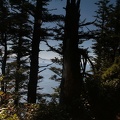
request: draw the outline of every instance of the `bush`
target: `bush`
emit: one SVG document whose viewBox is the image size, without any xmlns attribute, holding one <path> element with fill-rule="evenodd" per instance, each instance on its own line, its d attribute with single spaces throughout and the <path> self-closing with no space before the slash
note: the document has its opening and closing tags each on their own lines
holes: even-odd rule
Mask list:
<svg viewBox="0 0 120 120">
<path fill-rule="evenodd" d="M 34 117 L 33 120 L 49 120 L 47 119 L 52 120 L 70 120 L 69 115 L 66 110 L 66 108 L 62 106 L 57 103 L 53 102 L 47 103 L 44 102 L 39 104 L 39 108 L 37 113 Z"/>
</svg>

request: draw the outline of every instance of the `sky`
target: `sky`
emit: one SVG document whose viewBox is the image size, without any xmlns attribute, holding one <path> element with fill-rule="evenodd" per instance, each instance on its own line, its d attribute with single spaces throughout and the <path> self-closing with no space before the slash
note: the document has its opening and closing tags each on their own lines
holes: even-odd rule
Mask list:
<svg viewBox="0 0 120 120">
<path fill-rule="evenodd" d="M 86 22 L 94 21 L 95 10 L 97 10 L 97 6 L 94 3 L 98 1 L 99 0 L 81 0 L 81 15 L 80 19 L 82 20 L 86 19 Z M 41 73 L 44 77 L 44 78 L 43 82 L 40 83 L 40 87 L 41 86 L 45 89 L 43 89 L 40 91 L 38 92 L 43 93 L 51 93 L 55 90 L 51 89 L 54 88 L 57 86 L 59 86 L 59 83 L 54 82 L 56 81 L 49 80 L 49 79 L 53 73 L 48 69 L 46 70 Z M 52 12 L 56 14 L 64 14 L 65 16 L 65 10 L 62 8 L 66 6 L 66 0 L 52 0 L 51 4 L 49 5 L 49 9 L 52 9 L 57 8 L 57 10 L 53 11 Z M 58 56 L 59 55 L 52 52 L 40 52 L 40 57 L 43 58 L 43 62 L 42 61 L 40 58 L 40 65 L 44 64 L 44 61 L 45 61 L 47 60 L 44 60 L 45 59 L 50 59 L 56 57 L 54 56 Z M 90 47 L 91 45 L 91 41 L 89 41 L 84 44 L 86 48 Z M 47 47 L 42 43 L 41 45 L 40 43 L 40 48 L 43 49 L 47 49 Z M 51 42 L 51 45 L 55 45 L 56 44 L 55 42 Z M 116 0 L 112 0 L 113 2 Z M 92 25 L 91 30 L 93 27 Z M 48 62 L 49 60 L 47 62 L 48 65 Z"/>
<path fill-rule="evenodd" d="M 94 15 L 95 17 L 95 11 L 97 10 L 97 6 L 94 4 L 100 0 L 81 0 L 80 8 L 80 12 L 81 16 L 80 15 L 80 20 L 85 20 L 86 18 L 86 22 L 91 22 L 95 20 Z M 50 10 L 53 9 L 58 9 L 51 12 L 54 14 L 61 14 L 65 15 L 65 9 L 64 9 L 66 5 L 66 0 L 52 0 L 52 3 L 51 1 L 48 7 Z M 54 57 L 59 55 L 52 52 L 46 53 L 47 52 L 43 52 L 39 55 L 43 58 L 48 59 L 54 58 Z M 89 49 L 91 45 L 91 41 L 87 41 L 89 42 L 85 42 L 84 45 L 87 49 L 89 46 Z M 43 42 L 40 46 L 41 48 L 42 49 L 47 48 Z M 94 29 L 94 28 L 93 26 L 89 26 L 89 29 Z M 115 3 L 115 0 L 111 0 L 112 3 Z M 54 44 L 54 42 L 51 43 Z"/>
</svg>

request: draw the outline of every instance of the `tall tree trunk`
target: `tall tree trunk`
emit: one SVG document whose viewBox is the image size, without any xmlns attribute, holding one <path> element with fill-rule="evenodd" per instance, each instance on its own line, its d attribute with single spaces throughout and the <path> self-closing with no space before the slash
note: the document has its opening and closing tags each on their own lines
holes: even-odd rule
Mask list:
<svg viewBox="0 0 120 120">
<path fill-rule="evenodd" d="M 63 78 L 61 84 L 61 88 L 60 103 L 69 106 L 69 105 L 73 105 L 72 108 L 74 117 L 77 117 L 78 115 L 78 101 L 80 100 L 81 86 L 82 81 L 80 75 L 80 59 L 78 47 L 79 38 L 78 38 L 79 20 L 80 12 L 79 10 L 80 0 L 67 0 L 66 12 L 65 23 L 65 32 L 63 44 Z"/>
<path fill-rule="evenodd" d="M 2 25 L 1 27 L 2 27 L 0 31 L 1 33 L 1 41 L 2 39 L 1 43 L 4 47 L 4 51 L 2 59 L 2 75 L 5 76 L 6 61 L 7 59 L 7 32 L 6 34 L 7 27 L 7 23 L 4 21 L 6 21 L 7 13 L 6 12 L 7 8 L 4 6 L 5 4 L 3 0 L 1 0 L 0 3 L 1 10 L 2 14 L 1 12 L 1 19 L 0 17 L 1 21 L 0 21 Z M 4 85 L 4 78 L 1 82 L 1 89 L 4 93 L 5 91 L 5 85 L 4 87 L 5 83 Z"/>
<path fill-rule="evenodd" d="M 38 71 L 39 65 L 38 67 L 39 60 L 38 62 L 39 52 L 40 37 L 41 35 L 40 36 L 41 30 L 40 32 L 41 28 L 41 24 L 42 16 L 41 18 L 42 14 L 42 0 L 37 0 L 36 6 L 35 17 L 34 30 L 32 44 L 31 60 L 30 73 L 30 77 L 28 87 L 28 99 L 27 99 L 29 103 L 36 103 L 36 95 L 37 87 L 38 75 Z"/>
<path fill-rule="evenodd" d="M 2 36 L 4 37 L 2 37 L 4 49 L 4 54 L 2 58 L 2 75 L 5 76 L 6 63 L 7 57 L 7 41 L 6 34 L 5 32 Z M 5 83 L 4 78 L 1 82 L 1 89 L 4 93 L 6 90 L 5 91 L 6 87 L 5 89 Z"/>
</svg>

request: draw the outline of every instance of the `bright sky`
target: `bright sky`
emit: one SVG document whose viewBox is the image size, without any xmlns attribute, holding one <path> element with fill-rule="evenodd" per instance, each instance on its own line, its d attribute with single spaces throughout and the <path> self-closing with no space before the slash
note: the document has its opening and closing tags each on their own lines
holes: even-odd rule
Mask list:
<svg viewBox="0 0 120 120">
<path fill-rule="evenodd" d="M 81 14 L 80 19 L 82 20 L 86 19 L 86 22 L 94 21 L 95 12 L 97 9 L 97 7 L 94 3 L 98 2 L 100 0 L 81 0 L 81 4 L 80 6 Z M 50 2 L 49 9 L 53 9 L 57 8 L 57 10 L 51 11 L 55 14 L 64 14 L 65 16 L 65 9 L 63 9 L 66 5 L 66 0 L 52 0 L 52 2 Z M 58 55 L 52 52 L 47 52 L 49 53 L 43 52 L 39 54 L 41 55 L 40 56 L 43 58 L 48 59 L 52 58 L 56 56 L 58 56 Z M 91 45 L 91 41 L 89 41 L 84 44 L 86 47 L 90 47 Z M 41 44 L 40 48 L 41 46 L 41 49 L 43 49 L 47 47 L 43 44 Z M 115 3 L 115 0 L 111 0 L 112 3 Z M 93 27 L 92 28 L 93 30 Z"/>
</svg>

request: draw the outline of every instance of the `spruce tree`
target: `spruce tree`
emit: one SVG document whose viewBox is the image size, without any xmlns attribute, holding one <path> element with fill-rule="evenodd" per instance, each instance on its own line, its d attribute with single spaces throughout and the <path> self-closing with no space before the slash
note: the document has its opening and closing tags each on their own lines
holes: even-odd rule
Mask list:
<svg viewBox="0 0 120 120">
<path fill-rule="evenodd" d="M 47 10 L 46 5 L 50 3 L 48 2 L 51 0 L 40 0 L 42 1 L 37 0 L 36 2 L 36 6 L 34 12 L 33 10 L 34 16 L 34 28 L 32 42 L 31 60 L 30 69 L 30 77 L 28 87 L 28 102 L 30 103 L 34 103 L 36 102 L 37 90 L 37 84 L 39 76 L 38 77 L 39 65 L 39 60 L 38 62 L 39 54 L 40 49 L 41 51 L 39 44 L 40 46 L 41 41 L 45 41 L 47 44 L 47 40 L 48 38 L 50 39 L 49 37 L 53 36 L 52 29 L 52 28 L 43 27 L 42 24 L 43 22 L 47 23 L 48 22 L 53 22 L 57 20 L 60 20 L 61 18 L 62 17 L 58 15 L 54 15 Z"/>
<path fill-rule="evenodd" d="M 41 39 L 42 32 L 41 28 L 42 22 L 42 9 L 43 1 L 37 0 L 36 3 L 36 5 L 34 17 L 34 29 L 33 33 L 32 46 L 31 57 L 30 72 L 30 77 L 28 87 L 28 96 L 27 101 L 30 103 L 36 103 L 36 93 L 37 89 L 38 73 L 38 67 L 39 69 L 38 65 L 39 61 L 38 62 L 39 54 L 39 46 Z"/>
<path fill-rule="evenodd" d="M 11 26 L 10 30 L 11 38 L 10 46 L 11 50 L 11 54 L 15 54 L 16 55 L 16 59 L 12 61 L 12 62 L 8 64 L 13 67 L 9 69 L 12 69 L 13 73 L 11 74 L 13 79 L 15 79 L 15 83 L 14 88 L 15 86 L 15 104 L 18 105 L 20 96 L 20 89 L 23 84 L 27 78 L 28 77 L 27 74 L 25 74 L 28 69 L 27 67 L 26 69 L 26 65 L 28 66 L 26 62 L 27 58 L 29 59 L 30 53 L 30 38 L 32 30 L 32 26 L 29 22 L 29 15 L 27 11 L 29 11 L 29 9 L 25 10 L 24 8 L 28 6 L 29 3 L 26 1 L 22 0 L 18 2 L 12 1 L 10 1 L 11 5 L 11 11 L 10 22 Z"/>
<path fill-rule="evenodd" d="M 107 36 L 108 27 L 106 27 L 106 25 L 110 19 L 109 18 L 109 14 L 111 10 L 110 11 L 111 7 L 111 6 L 109 2 L 111 1 L 107 0 L 101 0 L 95 4 L 98 6 L 98 10 L 96 12 L 96 21 L 95 25 L 97 28 L 96 33 L 96 37 L 95 42 L 93 46 L 94 53 L 96 54 L 95 62 L 96 66 L 95 69 L 96 67 L 96 72 L 102 71 L 100 70 L 105 68 L 104 67 L 110 66 L 109 65 L 108 60 L 108 58 L 110 62 L 110 58 L 108 57 L 110 52 L 109 46 L 108 42 L 109 44 L 108 34 Z"/>
<path fill-rule="evenodd" d="M 114 85 L 116 84 L 116 86 L 118 85 L 117 80 L 119 77 L 117 75 L 118 74 L 114 68 L 116 67 L 116 59 L 118 62 L 119 56 L 119 34 L 118 36 L 119 27 L 116 27 L 119 26 L 119 19 L 115 19 L 120 15 L 118 13 L 117 15 L 116 6 L 120 5 L 118 3 L 117 1 L 115 7 L 112 3 L 111 5 L 109 0 L 101 0 L 96 4 L 98 5 L 98 9 L 96 17 L 97 19 L 96 24 L 95 24 L 97 29 L 96 32 L 95 41 L 97 42 L 93 45 L 93 49 L 96 56 L 94 60 L 95 60 L 95 69 L 97 74 L 93 74 L 92 79 L 95 81 L 91 82 L 93 84 L 87 88 L 92 87 L 89 89 L 89 93 L 91 101 L 92 108 L 94 109 L 94 113 L 96 117 L 96 119 L 101 120 L 101 119 L 104 120 L 109 119 L 111 120 L 115 118 L 116 110 L 118 110 L 118 108 L 116 104 L 117 101 L 119 101 L 119 95 L 116 93 L 119 91 L 119 87 L 116 88 Z M 115 74 L 113 73 L 116 73 L 116 76 Z M 117 22 L 117 26 L 116 25 Z"/>
</svg>

